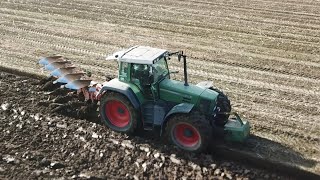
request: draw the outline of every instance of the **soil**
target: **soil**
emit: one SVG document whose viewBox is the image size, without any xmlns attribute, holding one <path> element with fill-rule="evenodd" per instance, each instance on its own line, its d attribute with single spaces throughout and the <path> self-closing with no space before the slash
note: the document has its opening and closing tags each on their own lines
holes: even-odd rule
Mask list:
<svg viewBox="0 0 320 180">
<path fill-rule="evenodd" d="M 52 113 L 52 106 L 54 95 L 48 95 L 48 92 L 39 90 L 42 86 L 38 80 L 6 73 L 0 71 L 0 100 L 1 104 L 0 115 L 1 120 L 0 127 L 0 152 L 0 179 L 36 179 L 49 178 L 88 179 L 173 179 L 177 178 L 186 179 L 254 179 L 261 178 L 286 179 L 281 175 L 234 162 L 224 160 L 208 154 L 194 154 L 181 151 L 171 146 L 164 144 L 161 138 L 151 135 L 147 137 L 139 135 L 131 136 L 113 132 L 99 122 L 99 118 L 90 117 L 85 119 L 79 119 L 75 112 L 76 108 L 67 107 L 62 111 Z"/>
<path fill-rule="evenodd" d="M 115 62 L 101 60 L 108 54 L 135 45 L 146 45 L 167 49 L 171 51 L 184 50 L 188 57 L 188 72 L 190 83 L 197 83 L 204 80 L 213 81 L 215 86 L 227 94 L 234 110 L 250 121 L 254 138 L 249 149 L 252 153 L 271 159 L 296 164 L 309 171 L 319 174 L 320 170 L 320 120 L 320 18 L 319 11 L 320 5 L 319 1 L 277 0 L 200 1 L 190 0 L 181 1 L 161 0 L 124 0 L 120 1 L 86 0 L 53 0 L 49 1 L 27 0 L 1 0 L 0 5 L 0 67 L 10 68 L 39 75 L 46 75 L 36 64 L 40 57 L 58 54 L 66 56 L 82 69 L 91 71 L 95 80 L 103 82 L 105 74 L 116 76 L 118 67 Z M 171 69 L 180 71 L 173 78 L 182 80 L 183 76 L 183 65 L 173 58 L 169 63 Z"/>
</svg>

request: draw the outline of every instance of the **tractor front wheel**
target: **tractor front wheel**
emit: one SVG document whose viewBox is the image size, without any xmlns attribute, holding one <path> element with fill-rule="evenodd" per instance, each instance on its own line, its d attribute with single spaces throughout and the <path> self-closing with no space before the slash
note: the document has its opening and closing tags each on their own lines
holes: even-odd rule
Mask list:
<svg viewBox="0 0 320 180">
<path fill-rule="evenodd" d="M 168 140 L 174 145 L 184 150 L 192 152 L 200 152 L 204 150 L 208 147 L 212 134 L 212 128 L 209 122 L 205 117 L 206 116 L 201 115 L 197 112 L 193 112 L 190 114 L 182 114 L 174 115 L 169 121 L 166 128 L 165 135 Z"/>
<path fill-rule="evenodd" d="M 133 133 L 136 129 L 137 128 L 138 114 L 137 110 L 133 107 L 131 103 L 124 95 L 115 92 L 111 92 L 106 94 L 102 97 L 100 104 L 100 114 L 102 122 L 108 126 L 111 129 L 118 132 L 127 133 Z"/>
</svg>

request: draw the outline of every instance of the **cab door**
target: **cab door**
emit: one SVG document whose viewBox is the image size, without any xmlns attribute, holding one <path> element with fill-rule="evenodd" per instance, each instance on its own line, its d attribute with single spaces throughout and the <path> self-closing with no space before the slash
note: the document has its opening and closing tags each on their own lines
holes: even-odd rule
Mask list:
<svg viewBox="0 0 320 180">
<path fill-rule="evenodd" d="M 163 56 L 156 60 L 152 66 L 153 80 L 154 81 L 151 85 L 151 90 L 153 94 L 155 102 L 156 101 L 160 99 L 160 96 L 159 85 L 161 81 L 167 78 L 170 79 L 169 71 L 168 69 L 168 65 L 165 57 Z"/>
<path fill-rule="evenodd" d="M 154 99 L 153 97 L 153 93 L 151 89 L 153 81 L 152 66 L 144 64 L 132 64 L 131 69 L 131 82 L 137 86 L 139 87 L 139 88 L 143 93 L 146 99 Z"/>
</svg>

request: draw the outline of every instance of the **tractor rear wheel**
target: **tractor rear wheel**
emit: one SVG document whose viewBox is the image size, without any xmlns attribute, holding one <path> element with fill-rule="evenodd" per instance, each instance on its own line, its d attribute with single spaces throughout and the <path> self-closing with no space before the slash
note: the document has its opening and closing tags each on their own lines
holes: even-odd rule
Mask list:
<svg viewBox="0 0 320 180">
<path fill-rule="evenodd" d="M 166 128 L 165 135 L 169 142 L 184 150 L 192 152 L 200 152 L 204 150 L 208 147 L 212 134 L 212 128 L 209 122 L 204 115 L 201 115 L 197 112 L 192 112 L 189 114 L 178 114 L 173 116 L 169 121 Z"/>
<path fill-rule="evenodd" d="M 100 102 L 100 114 L 102 122 L 111 129 L 118 132 L 126 133 L 130 134 L 134 132 L 137 128 L 138 114 L 137 110 L 133 107 L 131 103 L 124 95 L 115 92 L 112 92 L 105 94 L 102 98 Z"/>
</svg>

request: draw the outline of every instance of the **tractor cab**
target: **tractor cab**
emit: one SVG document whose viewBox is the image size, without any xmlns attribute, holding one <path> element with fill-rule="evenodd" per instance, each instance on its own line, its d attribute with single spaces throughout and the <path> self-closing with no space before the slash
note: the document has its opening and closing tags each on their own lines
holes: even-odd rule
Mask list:
<svg viewBox="0 0 320 180">
<path fill-rule="evenodd" d="M 135 46 L 126 51 L 121 51 L 114 54 L 109 58 L 117 58 L 119 65 L 119 74 L 118 79 L 123 82 L 132 84 L 138 87 L 144 96 L 145 99 L 151 99 L 156 100 L 158 97 L 157 86 L 159 82 L 165 78 L 169 78 L 169 71 L 167 63 L 167 56 L 168 52 L 165 50 L 155 48 L 140 46 Z"/>
</svg>

